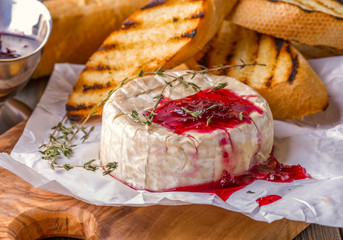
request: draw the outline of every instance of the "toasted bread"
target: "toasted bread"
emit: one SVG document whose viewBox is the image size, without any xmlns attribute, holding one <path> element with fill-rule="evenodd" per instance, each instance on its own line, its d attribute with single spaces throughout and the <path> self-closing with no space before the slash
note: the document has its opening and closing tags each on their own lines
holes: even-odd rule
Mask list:
<svg viewBox="0 0 343 240">
<path fill-rule="evenodd" d="M 219 0 L 153 0 L 153 1 L 130 16 L 123 24 L 120 30 L 114 32 L 106 39 L 102 45 L 90 58 L 74 87 L 74 91 L 69 97 L 67 105 L 67 113 L 70 119 L 77 120 L 86 117 L 92 108 L 104 98 L 109 90 L 117 86 L 124 78 L 133 76 L 141 70 L 148 71 L 152 71 L 157 70 L 161 65 L 166 69 L 170 69 L 180 64 L 203 48 L 208 41 L 213 37 L 221 25 L 224 18 L 234 5 L 235 1 Z M 101 108 L 96 114 L 101 115 Z"/>
<path fill-rule="evenodd" d="M 59 63 L 63 62 L 84 64 L 94 52 L 97 50 L 108 35 L 115 30 L 120 28 L 122 22 L 132 13 L 150 1 L 148 0 L 82 0 L 45 0 L 44 3 L 51 13 L 53 21 L 53 25 L 52 32 L 48 41 L 44 48 L 41 60 L 33 76 L 35 78 L 49 75 L 52 71 L 55 63 Z"/>
<path fill-rule="evenodd" d="M 252 63 L 265 64 L 266 66 L 257 65 L 253 66 L 247 66 L 243 69 L 237 68 L 228 68 L 219 73 L 233 77 L 250 86 L 256 90 L 266 99 L 270 106 L 275 119 L 285 119 L 300 118 L 306 115 L 324 110 L 328 104 L 328 94 L 324 85 L 301 54 L 287 41 L 258 33 L 238 26 L 225 20 L 219 32 L 209 44 L 206 50 L 196 55 L 187 62 L 188 67 L 195 69 L 198 64 L 211 68 L 216 65 L 225 64 L 229 65 L 234 64 L 241 64 L 241 59 L 246 63 Z"/>
<path fill-rule="evenodd" d="M 241 26 L 266 34 L 283 39 L 296 41 L 311 46 L 326 46 L 338 49 L 343 49 L 343 5 L 342 1 L 332 0 L 285 0 L 281 1 L 277 0 L 240 0 L 236 5 L 234 10 L 228 19 L 229 20 Z"/>
</svg>

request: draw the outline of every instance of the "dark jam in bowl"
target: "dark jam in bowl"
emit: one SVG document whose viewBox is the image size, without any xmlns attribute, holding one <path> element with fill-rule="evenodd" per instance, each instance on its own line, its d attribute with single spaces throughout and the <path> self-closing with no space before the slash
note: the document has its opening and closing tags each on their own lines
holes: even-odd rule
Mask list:
<svg viewBox="0 0 343 240">
<path fill-rule="evenodd" d="M 34 39 L 24 35 L 11 33 L 2 33 L 4 32 L 0 33 L 0 60 L 7 59 L 13 59 L 28 55 L 35 51 L 39 46 L 40 42 Z"/>
<path fill-rule="evenodd" d="M 6 48 L 6 50 L 4 51 L 0 49 L 0 59 L 11 59 L 20 57 L 22 55 L 16 54 L 16 52 L 17 51 Z"/>
<path fill-rule="evenodd" d="M 153 122 L 165 127 L 178 134 L 182 134 L 188 131 L 194 130 L 200 132 L 210 132 L 219 129 L 234 128 L 236 125 L 244 123 L 251 123 L 249 116 L 251 112 L 255 111 L 261 114 L 264 112 L 261 109 L 257 107 L 246 98 L 242 97 L 227 89 L 220 89 L 212 91 L 208 89 L 181 99 L 164 101 L 156 110 L 157 115 L 153 118 Z"/>
</svg>

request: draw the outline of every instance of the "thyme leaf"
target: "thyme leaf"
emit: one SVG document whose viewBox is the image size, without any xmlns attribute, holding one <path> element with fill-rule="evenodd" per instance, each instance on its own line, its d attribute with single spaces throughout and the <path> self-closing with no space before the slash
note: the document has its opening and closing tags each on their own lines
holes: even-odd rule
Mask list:
<svg viewBox="0 0 343 240">
<path fill-rule="evenodd" d="M 201 114 L 201 111 L 197 110 L 199 111 L 191 111 L 184 107 L 181 107 L 182 111 L 183 110 L 188 114 L 196 118 Z"/>
<path fill-rule="evenodd" d="M 68 171 L 74 168 L 74 167 L 69 164 L 65 164 L 64 163 L 63 168 Z"/>
<path fill-rule="evenodd" d="M 214 116 L 212 116 L 208 118 L 206 123 L 208 127 L 209 123 L 210 125 L 211 120 L 213 117 Z"/>
<path fill-rule="evenodd" d="M 212 91 L 213 91 L 225 88 L 228 84 L 227 82 L 222 82 L 224 83 L 219 83 L 214 87 L 209 90 Z"/>
<path fill-rule="evenodd" d="M 83 165 L 83 168 L 90 171 L 95 171 L 99 168 L 97 167 L 99 166 L 93 165 L 93 161 L 94 162 L 97 160 L 93 159 L 87 162 Z"/>
<path fill-rule="evenodd" d="M 89 137 L 90 133 L 94 131 L 95 127 L 93 125 L 88 132 L 87 132 L 85 128 L 83 126 L 81 129 L 84 134 L 81 138 L 83 144 Z"/>
<path fill-rule="evenodd" d="M 241 111 L 239 114 L 239 120 L 242 121 L 243 121 L 244 115 L 243 111 L 242 113 Z"/>
<path fill-rule="evenodd" d="M 103 172 L 103 175 L 107 175 L 111 173 L 111 172 L 117 168 L 118 164 L 117 162 L 111 162 L 107 164 L 106 163 L 105 169 L 107 170 Z"/>
<path fill-rule="evenodd" d="M 209 107 L 205 109 L 205 111 L 209 110 L 217 106 L 219 106 L 219 104 L 214 104 Z"/>
</svg>

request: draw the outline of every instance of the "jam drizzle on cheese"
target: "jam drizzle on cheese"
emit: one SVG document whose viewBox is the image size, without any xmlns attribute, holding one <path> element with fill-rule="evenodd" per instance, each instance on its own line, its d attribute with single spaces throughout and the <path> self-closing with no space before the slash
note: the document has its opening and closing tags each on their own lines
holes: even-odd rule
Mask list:
<svg viewBox="0 0 343 240">
<path fill-rule="evenodd" d="M 193 95 L 181 99 L 173 100 L 164 100 L 156 110 L 156 115 L 153 119 L 153 122 L 165 127 L 177 134 L 183 134 L 188 131 L 211 132 L 217 129 L 222 129 L 233 128 L 238 125 L 244 123 L 252 123 L 249 114 L 254 111 L 255 111 L 261 114 L 264 112 L 248 100 L 227 89 L 222 89 L 214 90 L 208 89 L 204 91 L 200 91 Z"/>
<path fill-rule="evenodd" d="M 275 157 L 271 153 L 269 160 L 264 163 L 257 164 L 250 168 L 247 172 L 234 176 L 225 171 L 223 173 L 219 180 L 208 183 L 190 186 L 184 186 L 166 190 L 167 191 L 199 192 L 210 193 L 215 194 L 225 201 L 235 192 L 241 189 L 250 184 L 256 180 L 264 180 L 274 182 L 290 182 L 301 179 L 310 178 L 310 174 L 306 173 L 306 169 L 298 165 L 289 165 L 283 164 L 277 161 Z M 263 199 L 260 200 L 262 205 L 266 205 Z"/>
</svg>

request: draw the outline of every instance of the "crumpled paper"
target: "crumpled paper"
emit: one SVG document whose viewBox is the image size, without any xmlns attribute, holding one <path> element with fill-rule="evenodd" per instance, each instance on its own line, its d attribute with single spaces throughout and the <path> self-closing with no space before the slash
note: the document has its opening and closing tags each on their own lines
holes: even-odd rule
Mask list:
<svg viewBox="0 0 343 240">
<path fill-rule="evenodd" d="M 343 227 L 343 103 L 343 56 L 330 58 L 311 60 L 310 64 L 322 79 L 327 87 L 330 95 L 330 104 L 326 111 L 306 117 L 302 120 L 280 121 L 275 121 L 275 155 L 278 160 L 289 165 L 301 164 L 313 178 L 294 181 L 290 183 L 279 183 L 263 181 L 257 181 L 234 193 L 226 202 L 214 194 L 182 192 L 162 192 L 156 193 L 141 190 L 137 191 L 108 176 L 102 176 L 101 171 L 92 172 L 81 169 L 73 169 L 68 172 L 62 169 L 52 171 L 47 161 L 41 159 L 41 155 L 38 151 L 39 146 L 47 142 L 48 134 L 52 132 L 51 127 L 57 124 L 65 114 L 65 104 L 75 81 L 84 66 L 67 64 L 57 64 L 44 94 L 34 112 L 30 118 L 22 135 L 11 154 L 0 153 L 0 165 L 16 174 L 37 188 L 71 196 L 91 204 L 119 206 L 125 205 L 134 206 L 144 206 L 158 204 L 178 205 L 183 204 L 210 204 L 233 211 L 240 212 L 256 220 L 270 222 L 283 218 L 317 224 L 339 227 Z M 73 164 L 82 164 L 91 159 L 98 159 L 101 122 L 91 122 L 96 128 L 85 143 L 77 146 L 69 162 Z M 260 207 L 255 199 L 272 194 L 281 195 L 281 199 L 271 204 Z"/>
</svg>

